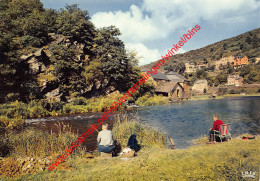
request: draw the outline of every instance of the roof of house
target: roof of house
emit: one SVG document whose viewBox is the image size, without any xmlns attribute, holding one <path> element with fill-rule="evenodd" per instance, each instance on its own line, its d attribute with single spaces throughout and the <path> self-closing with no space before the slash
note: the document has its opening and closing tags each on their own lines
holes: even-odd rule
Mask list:
<svg viewBox="0 0 260 181">
<path fill-rule="evenodd" d="M 236 74 L 234 75 L 229 75 L 228 78 L 239 78 L 240 76 Z"/>
<path fill-rule="evenodd" d="M 157 73 L 156 74 L 152 74 L 151 76 L 153 79 L 164 80 L 169 80 L 164 73 L 157 70 Z M 152 73 L 150 70 L 151 69 L 143 69 L 140 71 L 145 72 L 146 72 L 150 71 Z"/>
<path fill-rule="evenodd" d="M 157 74 L 153 75 L 151 75 L 153 79 L 166 80 L 170 80 L 163 72 L 157 71 Z"/>
<path fill-rule="evenodd" d="M 236 74 L 234 75 L 229 75 L 228 78 L 234 78 L 236 80 L 243 80 L 243 77 L 239 76 L 241 75 Z"/>
<path fill-rule="evenodd" d="M 182 86 L 177 82 L 165 82 L 165 83 L 155 88 L 157 89 L 154 91 L 159 92 L 168 93 L 172 91 L 175 87 L 177 84 L 180 86 Z"/>
<path fill-rule="evenodd" d="M 197 80 L 195 83 L 195 84 L 199 84 L 207 82 L 207 80 L 205 79 L 201 80 Z"/>
<path fill-rule="evenodd" d="M 235 60 L 239 58 L 247 57 L 244 55 L 240 55 L 242 56 L 237 56 L 233 59 Z"/>
<path fill-rule="evenodd" d="M 174 82 L 184 82 L 182 81 L 187 80 L 185 77 L 175 72 L 171 71 L 167 73 L 166 72 L 166 77 L 170 80 Z"/>
<path fill-rule="evenodd" d="M 161 80 L 166 80 L 176 82 L 184 82 L 184 80 L 188 80 L 185 77 L 175 72 L 171 71 L 167 73 L 166 74 L 157 70 L 157 74 L 153 74 L 150 76 L 154 79 Z M 151 71 L 149 69 L 142 69 L 142 73 L 143 72 Z"/>
</svg>

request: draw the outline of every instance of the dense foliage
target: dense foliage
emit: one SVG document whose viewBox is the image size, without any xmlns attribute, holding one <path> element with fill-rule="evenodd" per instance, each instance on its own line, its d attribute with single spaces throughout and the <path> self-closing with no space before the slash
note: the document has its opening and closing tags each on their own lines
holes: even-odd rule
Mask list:
<svg viewBox="0 0 260 181">
<path fill-rule="evenodd" d="M 126 52 L 123 42 L 118 37 L 120 34 L 120 30 L 113 26 L 99 29 L 96 29 L 91 21 L 87 11 L 83 11 L 75 5 L 67 6 L 59 11 L 50 9 L 44 9 L 42 3 L 38 0 L 2 0 L 0 4 L 0 102 L 5 102 L 17 100 L 27 102 L 36 99 L 41 99 L 45 98 L 45 94 L 54 89 L 58 89 L 61 96 L 61 100 L 66 101 L 73 97 L 81 96 L 90 97 L 106 94 L 116 90 L 123 91 L 127 90 L 136 82 L 140 72 L 134 65 L 133 59 L 133 55 Z M 41 48 L 48 50 L 51 56 L 47 57 L 44 63 L 46 64 L 47 70 L 41 74 L 36 74 L 31 71 L 28 62 L 20 57 L 23 55 L 28 55 L 39 50 Z M 66 42 L 54 43 L 51 34 L 65 37 L 72 45 L 68 46 Z M 43 88 L 40 82 L 44 77 L 48 80 L 47 84 L 48 88 Z M 79 58 L 79 51 L 76 45 L 81 45 L 80 56 L 84 56 Z"/>
</svg>

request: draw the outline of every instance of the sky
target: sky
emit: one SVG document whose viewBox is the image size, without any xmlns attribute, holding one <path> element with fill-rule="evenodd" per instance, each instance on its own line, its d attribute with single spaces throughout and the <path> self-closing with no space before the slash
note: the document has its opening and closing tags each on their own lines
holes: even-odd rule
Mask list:
<svg viewBox="0 0 260 181">
<path fill-rule="evenodd" d="M 45 8 L 59 9 L 64 8 L 66 4 L 78 4 L 82 10 L 87 10 L 96 28 L 100 28 L 113 25 L 120 29 L 121 33 L 120 38 L 124 43 L 128 51 L 135 51 L 140 59 L 139 65 L 144 65 L 158 60 L 167 53 L 167 50 L 171 49 L 173 45 L 178 43 L 182 35 L 186 33 L 198 24 L 201 28 L 182 48 L 178 50 L 178 53 L 183 53 L 191 50 L 198 49 L 225 39 L 233 37 L 260 27 L 260 0 L 41 0 Z"/>
</svg>

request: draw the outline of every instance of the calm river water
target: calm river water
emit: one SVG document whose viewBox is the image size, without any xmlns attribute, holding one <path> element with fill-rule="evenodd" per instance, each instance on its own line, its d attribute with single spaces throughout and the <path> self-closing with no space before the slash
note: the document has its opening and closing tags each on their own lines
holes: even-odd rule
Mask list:
<svg viewBox="0 0 260 181">
<path fill-rule="evenodd" d="M 139 117 L 140 121 L 158 129 L 163 132 L 168 136 L 172 137 L 175 143 L 175 148 L 184 148 L 192 146 L 192 140 L 208 134 L 209 129 L 212 127 L 213 121 L 213 115 L 217 114 L 224 123 L 231 123 L 231 133 L 233 137 L 243 133 L 259 134 L 260 106 L 260 96 L 256 97 L 238 97 L 215 100 L 189 101 L 168 105 L 144 107 L 139 108 L 134 111 L 129 111 L 128 114 L 131 115 L 133 114 Z M 103 114 L 99 113 L 88 113 L 90 114 L 85 114 L 63 117 L 56 117 L 28 120 L 27 121 L 29 126 L 40 128 L 50 132 L 50 130 L 57 131 L 57 126 L 53 125 L 58 122 L 62 122 L 67 125 L 69 124 L 73 132 L 78 133 L 79 135 L 87 130 L 89 126 L 96 122 L 96 120 Z M 97 132 L 95 132 L 95 135 L 89 139 L 85 145 L 90 149 L 95 148 Z M 107 122 L 112 123 L 116 119 L 115 114 Z"/>
</svg>

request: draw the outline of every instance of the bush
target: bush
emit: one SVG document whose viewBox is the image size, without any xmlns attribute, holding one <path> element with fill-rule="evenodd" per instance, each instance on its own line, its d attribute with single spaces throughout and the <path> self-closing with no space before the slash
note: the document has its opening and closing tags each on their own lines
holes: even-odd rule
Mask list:
<svg viewBox="0 0 260 181">
<path fill-rule="evenodd" d="M 137 99 L 136 103 L 141 106 L 146 106 L 159 105 L 168 104 L 169 102 L 169 101 L 168 97 L 160 96 L 162 95 L 156 96 L 158 95 L 151 96 L 150 94 L 146 94 L 146 95 L 141 97 Z"/>
<path fill-rule="evenodd" d="M 233 89 L 228 92 L 231 94 L 240 94 L 240 91 L 238 90 L 233 90 Z"/>
<path fill-rule="evenodd" d="M 222 95 L 227 93 L 227 88 L 219 88 L 218 90 L 219 94 L 223 94 Z"/>
<path fill-rule="evenodd" d="M 47 109 L 41 105 L 42 104 L 38 102 L 34 100 L 32 101 L 28 104 L 29 117 L 32 118 L 36 118 L 45 116 L 49 116 L 50 115 Z"/>
<path fill-rule="evenodd" d="M 19 117 L 17 118 L 8 118 L 4 116 L 0 116 L 0 127 L 8 128 L 13 129 L 17 127 L 23 126 L 25 124 L 25 120 Z"/>
<path fill-rule="evenodd" d="M 86 98 L 82 97 L 77 97 L 75 98 L 71 101 L 72 106 L 73 105 L 86 105 L 86 100 L 87 102 Z"/>
<path fill-rule="evenodd" d="M 121 146 L 121 147 L 125 147 L 127 144 L 129 138 L 132 134 L 136 134 L 137 136 L 138 143 L 143 147 L 151 147 L 166 148 L 167 146 L 167 139 L 165 135 L 157 130 L 152 128 L 149 126 L 139 122 L 140 121 L 134 120 L 129 120 L 129 118 L 125 115 L 126 116 L 118 117 L 118 120 L 114 122 L 113 129 L 113 135 L 115 139 Z"/>
<path fill-rule="evenodd" d="M 15 118 L 19 117 L 23 118 L 27 118 L 29 113 L 27 109 L 27 104 L 21 102 L 15 101 L 15 102 L 3 104 L 0 105 L 0 116 L 4 116 L 8 118 Z"/>
</svg>

